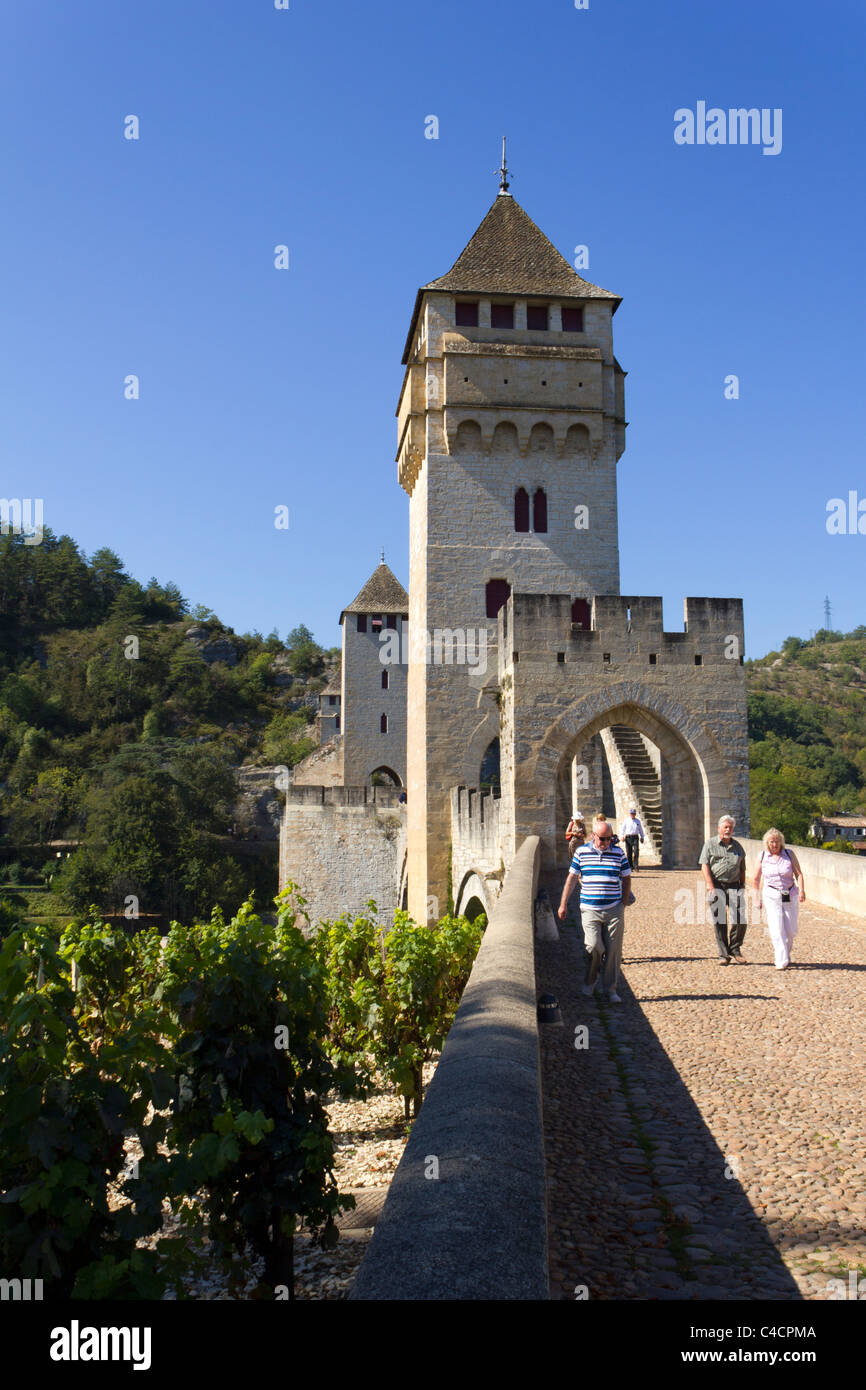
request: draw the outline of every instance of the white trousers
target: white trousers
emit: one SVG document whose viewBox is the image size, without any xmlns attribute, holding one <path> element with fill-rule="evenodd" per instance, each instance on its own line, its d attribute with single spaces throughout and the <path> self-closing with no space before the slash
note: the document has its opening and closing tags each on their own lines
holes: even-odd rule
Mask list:
<svg viewBox="0 0 866 1390">
<path fill-rule="evenodd" d="M 766 922 L 773 947 L 776 967 L 787 966 L 790 962 L 790 952 L 798 927 L 799 893 L 795 886 L 791 891 L 790 902 L 782 902 L 781 891 L 765 885 L 762 892 L 762 899 L 766 917 Z"/>
</svg>

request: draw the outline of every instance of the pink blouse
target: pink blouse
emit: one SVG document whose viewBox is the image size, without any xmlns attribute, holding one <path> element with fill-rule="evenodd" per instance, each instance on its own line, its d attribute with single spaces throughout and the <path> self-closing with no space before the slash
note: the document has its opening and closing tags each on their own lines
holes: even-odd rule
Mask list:
<svg viewBox="0 0 866 1390">
<path fill-rule="evenodd" d="M 784 849 L 780 855 L 771 855 L 767 850 L 762 854 L 761 867 L 763 881 L 766 886 L 785 892 L 790 891 L 794 885 L 794 872 L 793 863 Z"/>
</svg>

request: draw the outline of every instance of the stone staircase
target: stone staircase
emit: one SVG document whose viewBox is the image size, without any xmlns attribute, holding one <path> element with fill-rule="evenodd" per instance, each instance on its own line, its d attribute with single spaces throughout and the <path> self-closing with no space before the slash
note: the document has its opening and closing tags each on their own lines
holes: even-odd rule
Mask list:
<svg viewBox="0 0 866 1390">
<path fill-rule="evenodd" d="M 660 779 L 639 732 L 627 726 L 611 726 L 611 732 L 632 788 L 638 815 L 642 822 L 646 837 L 660 863 L 662 858 L 662 801 Z"/>
</svg>

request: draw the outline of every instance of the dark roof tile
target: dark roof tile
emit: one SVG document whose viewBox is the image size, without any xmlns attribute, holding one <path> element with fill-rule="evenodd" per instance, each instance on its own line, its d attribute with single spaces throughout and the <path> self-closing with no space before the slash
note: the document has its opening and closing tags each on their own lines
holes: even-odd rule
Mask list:
<svg viewBox="0 0 866 1390">
<path fill-rule="evenodd" d="M 532 295 L 600 299 L 620 302 L 619 296 L 581 278 L 517 202 L 509 195 L 499 195 L 455 264 L 447 273 L 425 285 L 423 289 L 465 293 Z"/>
<path fill-rule="evenodd" d="M 407 593 L 386 564 L 381 562 L 351 604 L 347 605 L 343 612 L 375 614 L 408 614 L 409 599 Z"/>
</svg>

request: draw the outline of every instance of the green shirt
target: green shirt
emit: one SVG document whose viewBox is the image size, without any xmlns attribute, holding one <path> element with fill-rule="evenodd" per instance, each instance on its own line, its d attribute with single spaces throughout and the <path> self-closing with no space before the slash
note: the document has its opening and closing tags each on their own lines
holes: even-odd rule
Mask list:
<svg viewBox="0 0 866 1390">
<path fill-rule="evenodd" d="M 708 866 L 714 882 L 726 886 L 738 885 L 741 880 L 741 864 L 745 859 L 745 850 L 733 837 L 727 847 L 723 844 L 720 837 L 716 835 L 708 840 L 702 848 L 699 864 Z"/>
</svg>

